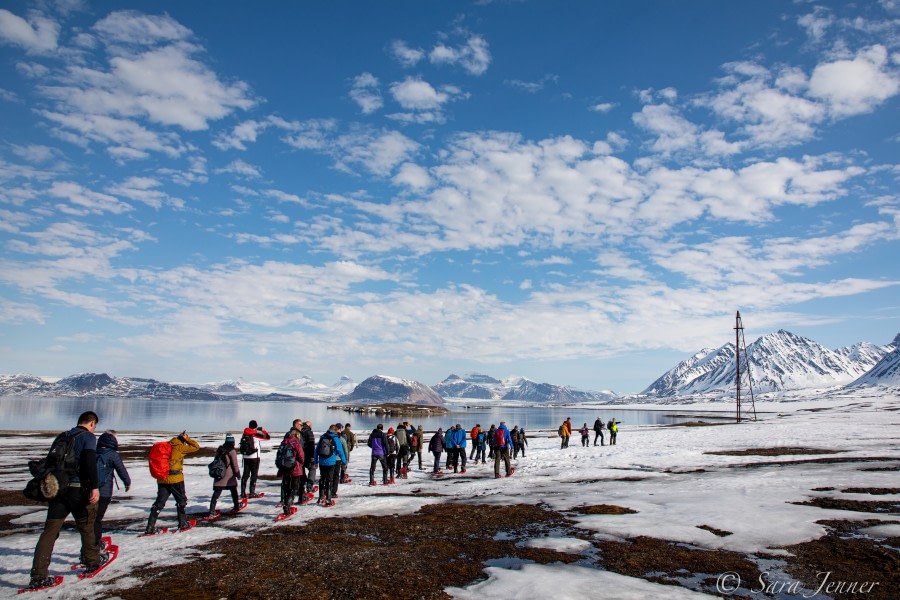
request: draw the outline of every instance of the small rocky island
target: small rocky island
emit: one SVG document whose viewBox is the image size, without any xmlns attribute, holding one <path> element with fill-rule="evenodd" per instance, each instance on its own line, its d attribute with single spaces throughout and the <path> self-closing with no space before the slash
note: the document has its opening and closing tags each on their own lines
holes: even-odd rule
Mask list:
<svg viewBox="0 0 900 600">
<path fill-rule="evenodd" d="M 329 409 L 343 410 L 350 413 L 365 414 L 407 416 L 420 416 L 443 415 L 449 412 L 444 406 L 444 399 L 430 387 L 415 381 L 382 376 L 373 376 L 360 383 L 352 392 L 338 398 L 338 403 L 328 406 Z"/>
<path fill-rule="evenodd" d="M 330 405 L 326 408 L 330 410 L 342 410 L 346 412 L 358 414 L 367 414 L 391 416 L 431 416 L 448 414 L 449 410 L 442 406 L 433 406 L 398 403 L 385 403 L 383 404 L 351 405 Z"/>
</svg>

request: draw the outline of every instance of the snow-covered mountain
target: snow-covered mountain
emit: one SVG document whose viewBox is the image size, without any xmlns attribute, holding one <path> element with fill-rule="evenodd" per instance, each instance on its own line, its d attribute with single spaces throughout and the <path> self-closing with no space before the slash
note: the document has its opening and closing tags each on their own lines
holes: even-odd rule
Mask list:
<svg viewBox="0 0 900 600">
<path fill-rule="evenodd" d="M 850 385 L 851 387 L 881 385 L 892 387 L 900 387 L 900 334 L 898 334 L 888 347 L 890 351 L 886 354 L 866 373 Z"/>
<path fill-rule="evenodd" d="M 263 396 L 275 395 L 282 396 L 293 396 L 319 400 L 331 399 L 352 390 L 356 385 L 353 380 L 345 376 L 331 386 L 316 381 L 307 374 L 298 378 L 291 379 L 280 384 L 271 384 L 259 381 L 246 381 L 241 378 L 213 383 L 208 383 L 198 387 L 215 393 L 230 396 L 244 395 Z"/>
<path fill-rule="evenodd" d="M 66 377 L 56 381 L 51 381 L 25 374 L 0 377 L 0 395 L 32 395 L 52 397 L 117 397 L 192 400 L 216 400 L 221 398 L 209 390 L 197 387 L 165 383 L 151 379 L 127 377 L 113 377 L 105 373 L 86 373 Z"/>
<path fill-rule="evenodd" d="M 443 398 L 430 387 L 417 381 L 385 376 L 372 376 L 357 385 L 351 393 L 341 396 L 338 401 L 356 404 L 376 404 L 395 403 L 440 406 L 444 404 Z"/>
<path fill-rule="evenodd" d="M 481 400 L 527 402 L 531 404 L 563 404 L 601 402 L 608 402 L 617 398 L 616 394 L 607 391 L 597 392 L 579 390 L 575 388 L 547 383 L 538 383 L 519 376 L 513 376 L 500 380 L 481 374 L 474 373 L 463 377 L 453 374 L 432 388 L 445 398 L 461 398 Z"/>
<path fill-rule="evenodd" d="M 831 350 L 809 339 L 783 330 L 760 337 L 747 347 L 747 358 L 750 366 L 754 391 L 762 393 L 786 390 L 831 387 L 849 384 L 867 372 L 885 355 L 887 349 L 865 342 L 837 350 Z M 715 350 L 705 349 L 679 364 L 652 383 L 642 394 L 660 397 L 681 396 L 730 391 L 734 388 L 735 374 L 735 346 L 730 343 Z"/>
</svg>

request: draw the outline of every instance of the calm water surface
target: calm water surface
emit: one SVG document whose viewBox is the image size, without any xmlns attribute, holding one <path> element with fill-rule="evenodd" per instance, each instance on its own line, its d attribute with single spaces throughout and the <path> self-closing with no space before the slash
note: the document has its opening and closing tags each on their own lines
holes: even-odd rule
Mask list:
<svg viewBox="0 0 900 600">
<path fill-rule="evenodd" d="M 673 415 L 677 409 L 670 411 L 609 409 L 513 407 L 471 408 L 449 403 L 450 415 L 417 419 L 406 417 L 383 417 L 354 414 L 327 409 L 327 403 L 289 402 L 186 401 L 110 398 L 105 399 L 0 397 L 0 429 L 15 430 L 60 430 L 72 427 L 80 413 L 93 409 L 100 417 L 99 431 L 114 429 L 121 431 L 220 432 L 242 430 L 252 418 L 272 432 L 285 432 L 295 418 L 310 420 L 315 431 L 322 431 L 324 425 L 337 422 L 352 422 L 354 430 L 367 432 L 380 422 L 392 427 L 402 420 L 410 420 L 430 431 L 460 423 L 467 430 L 477 423 L 486 427 L 504 420 L 511 429 L 513 425 L 523 426 L 526 430 L 555 429 L 569 416 L 576 429 L 586 422 L 590 428 L 599 415 L 605 422 L 613 417 L 624 423 L 624 427 L 675 423 L 697 418 Z"/>
</svg>

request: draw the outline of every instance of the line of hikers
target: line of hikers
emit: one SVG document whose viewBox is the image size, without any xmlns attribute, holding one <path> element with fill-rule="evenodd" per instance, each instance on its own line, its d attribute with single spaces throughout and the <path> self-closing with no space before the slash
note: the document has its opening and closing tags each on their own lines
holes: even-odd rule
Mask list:
<svg viewBox="0 0 900 600">
<path fill-rule="evenodd" d="M 558 430 L 558 435 L 561 439 L 561 444 L 560 449 L 568 448 L 573 429 L 571 418 L 567 418 L 560 426 Z M 599 437 L 601 447 L 605 446 L 603 430 L 604 426 L 602 419 L 598 416 L 593 425 L 594 436 L 593 445 L 598 446 L 597 441 Z M 615 445 L 618 431 L 618 425 L 622 422 L 612 418 L 606 423 L 606 429 L 609 434 L 609 445 Z M 581 443 L 584 448 L 590 445 L 590 430 L 586 422 L 578 430 L 581 436 Z"/>
<path fill-rule="evenodd" d="M 25 495 L 34 500 L 49 501 L 46 523 L 35 549 L 29 589 L 37 589 L 55 584 L 48 572 L 54 545 L 66 517 L 71 513 L 82 536 L 81 560 L 88 574 L 102 567 L 109 559 L 102 542 L 102 521 L 112 497 L 116 474 L 128 492 L 132 481 L 119 453 L 116 431 L 108 431 L 96 438 L 94 432 L 100 419 L 92 410 L 81 414 L 76 427 L 57 436 L 46 459 L 28 464 L 35 478 L 26 486 Z M 317 440 L 309 421 L 295 419 L 277 448 L 275 462 L 281 481 L 281 509 L 288 516 L 295 502 L 309 503 L 317 490 L 319 505 L 334 506 L 340 483 L 350 483 L 347 470 L 352 452 L 358 443 L 350 424 L 332 424 Z M 515 425 L 511 432 L 504 421 L 485 430 L 477 423 L 468 433 L 458 424 L 434 432 L 426 446 L 434 457 L 432 475 L 442 475 L 441 458 L 446 453 L 445 469 L 465 473 L 467 460 L 483 464 L 493 458 L 495 478 L 501 478 L 501 462 L 508 478 L 515 470 L 509 462 L 524 453 L 528 442 L 525 430 Z M 261 496 L 255 491 L 260 469 L 260 441 L 272 439 L 270 434 L 252 419 L 236 444 L 233 434 L 227 434 L 208 469 L 214 481 L 208 514 L 215 514 L 218 500 L 225 491 L 230 492 L 234 512 L 246 505 L 246 500 Z M 182 431 L 179 435 L 153 445 L 148 458 L 151 475 L 157 480 L 157 492 L 143 533 L 157 534 L 156 521 L 170 498 L 174 497 L 179 530 L 193 526 L 186 516 L 187 498 L 183 469 L 185 457 L 201 449 L 199 443 Z M 415 457 L 421 470 L 426 431 L 405 421 L 385 431 L 383 424 L 376 425 L 366 441 L 371 451 L 369 485 L 374 486 L 376 467 L 380 465 L 383 485 L 393 484 L 396 478 L 406 479 Z M 594 425 L 594 445 L 603 444 L 603 424 L 599 416 Z M 572 429 L 570 418 L 558 430 L 566 449 Z M 607 424 L 611 445 L 616 444 L 617 420 L 611 419 Z M 583 446 L 589 445 L 587 423 L 580 430 Z M 471 452 L 467 455 L 467 441 L 471 441 Z M 243 459 L 243 471 L 238 461 L 238 453 Z"/>
</svg>

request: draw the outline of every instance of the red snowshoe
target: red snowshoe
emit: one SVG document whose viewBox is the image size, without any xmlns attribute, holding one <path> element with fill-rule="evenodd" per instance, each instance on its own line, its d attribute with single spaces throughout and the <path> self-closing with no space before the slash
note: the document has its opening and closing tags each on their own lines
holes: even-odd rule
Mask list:
<svg viewBox="0 0 900 600">
<path fill-rule="evenodd" d="M 298 507 L 291 506 L 288 513 L 282 513 L 278 515 L 274 518 L 275 522 L 278 522 L 286 519 L 292 516 L 298 512 Z"/>
<path fill-rule="evenodd" d="M 28 587 L 19 589 L 17 593 L 19 594 L 44 590 L 60 585 L 63 581 L 63 576 L 57 575 L 49 577 L 45 580 L 46 585 L 42 585 L 37 587 Z"/>
<path fill-rule="evenodd" d="M 92 570 L 86 568 L 79 576 L 79 579 L 92 578 L 99 574 L 102 571 L 117 558 L 119 549 L 118 546 L 111 545 L 105 550 L 107 553 L 107 560 Z"/>
</svg>

